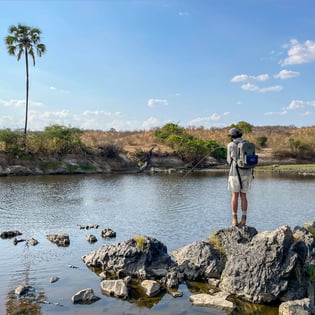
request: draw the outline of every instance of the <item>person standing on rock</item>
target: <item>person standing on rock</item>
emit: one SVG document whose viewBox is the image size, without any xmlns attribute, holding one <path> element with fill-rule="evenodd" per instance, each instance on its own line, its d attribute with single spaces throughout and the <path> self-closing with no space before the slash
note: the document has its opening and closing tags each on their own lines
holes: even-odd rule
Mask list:
<svg viewBox="0 0 315 315">
<path fill-rule="evenodd" d="M 250 188 L 251 183 L 253 176 L 252 169 L 246 169 L 238 168 L 236 161 L 237 155 L 237 144 L 244 141 L 242 138 L 242 134 L 240 130 L 236 128 L 229 129 L 228 135 L 231 139 L 231 142 L 227 146 L 227 162 L 230 167 L 228 179 L 228 188 L 232 193 L 231 205 L 232 211 L 232 226 L 245 226 L 246 224 L 248 203 L 246 194 Z M 238 208 L 238 201 L 240 197 L 242 214 L 240 223 L 238 223 L 238 218 L 237 214 Z"/>
</svg>

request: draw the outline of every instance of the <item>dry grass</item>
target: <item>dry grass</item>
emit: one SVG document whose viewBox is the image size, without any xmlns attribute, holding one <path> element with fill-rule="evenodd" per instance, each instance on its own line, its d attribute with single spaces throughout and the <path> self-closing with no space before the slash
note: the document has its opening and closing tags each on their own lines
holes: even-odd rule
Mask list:
<svg viewBox="0 0 315 315">
<path fill-rule="evenodd" d="M 148 131 L 128 131 L 124 132 L 106 131 L 85 131 L 82 137 L 82 141 L 89 147 L 94 147 L 101 146 L 105 144 L 111 144 L 119 146 L 125 151 L 132 154 L 140 150 L 143 151 L 149 151 L 154 144 L 158 145 L 154 152 L 165 153 L 171 153 L 172 149 L 169 147 L 157 141 L 157 140 L 154 136 L 154 130 Z M 298 140 L 309 145 L 315 150 L 315 126 L 298 128 L 294 127 L 280 126 L 265 126 L 261 127 L 253 127 L 253 132 L 242 137 L 257 144 L 257 138 L 263 136 L 268 138 L 265 148 L 258 148 L 258 151 L 261 156 L 266 155 L 271 155 L 273 152 L 281 150 L 289 150 L 289 139 Z M 230 140 L 228 136 L 227 138 L 228 128 L 216 128 L 208 129 L 198 128 L 186 129 L 190 134 L 203 139 L 209 139 L 214 140 L 222 145 L 226 145 Z"/>
</svg>

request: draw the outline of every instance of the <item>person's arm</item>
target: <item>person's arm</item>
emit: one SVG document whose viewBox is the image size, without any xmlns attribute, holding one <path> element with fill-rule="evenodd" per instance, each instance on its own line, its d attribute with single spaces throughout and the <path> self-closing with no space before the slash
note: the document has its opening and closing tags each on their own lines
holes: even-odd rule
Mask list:
<svg viewBox="0 0 315 315">
<path fill-rule="evenodd" d="M 226 158 L 228 165 L 231 165 L 232 161 L 231 154 L 231 147 L 232 143 L 229 143 L 227 146 L 227 156 Z"/>
</svg>

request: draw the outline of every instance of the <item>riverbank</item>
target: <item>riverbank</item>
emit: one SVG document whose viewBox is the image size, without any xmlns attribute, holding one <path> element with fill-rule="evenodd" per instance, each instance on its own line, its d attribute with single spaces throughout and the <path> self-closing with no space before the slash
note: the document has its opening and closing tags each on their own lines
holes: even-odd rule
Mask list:
<svg viewBox="0 0 315 315">
<path fill-rule="evenodd" d="M 112 157 L 105 156 L 101 150 L 95 151 L 96 150 L 83 152 L 79 154 L 70 154 L 62 156 L 49 156 L 33 155 L 25 158 L 0 152 L 0 176 L 20 176 L 43 175 L 91 174 L 128 173 L 133 174 L 143 172 L 157 173 L 160 172 L 179 172 L 186 173 L 202 171 L 227 171 L 228 167 L 224 160 L 217 160 L 211 157 L 206 158 L 201 165 L 194 166 L 186 163 L 176 155 L 166 154 L 152 154 L 149 161 L 143 161 L 125 153 L 120 153 Z M 256 167 L 255 171 L 267 171 L 281 173 L 290 173 L 298 175 L 315 175 L 315 164 L 298 163 L 295 159 L 282 160 L 274 159 L 263 153 L 260 157 L 260 164 Z"/>
</svg>

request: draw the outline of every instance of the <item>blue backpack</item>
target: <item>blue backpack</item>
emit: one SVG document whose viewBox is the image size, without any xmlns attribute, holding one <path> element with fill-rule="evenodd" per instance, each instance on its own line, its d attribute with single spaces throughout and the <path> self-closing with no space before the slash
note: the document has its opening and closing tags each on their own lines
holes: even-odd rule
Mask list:
<svg viewBox="0 0 315 315">
<path fill-rule="evenodd" d="M 236 162 L 239 168 L 245 168 L 243 169 L 254 168 L 258 163 L 258 155 L 256 155 L 255 150 L 255 145 L 252 143 L 247 141 L 243 141 L 238 143 L 237 144 L 237 155 Z"/>
</svg>

